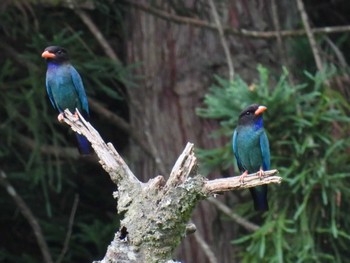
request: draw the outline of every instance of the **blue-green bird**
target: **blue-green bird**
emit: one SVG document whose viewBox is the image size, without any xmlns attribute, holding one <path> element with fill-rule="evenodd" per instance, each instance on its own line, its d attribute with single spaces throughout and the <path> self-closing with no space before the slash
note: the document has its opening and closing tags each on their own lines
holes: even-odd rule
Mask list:
<svg viewBox="0 0 350 263">
<path fill-rule="evenodd" d="M 76 107 L 85 118 L 89 118 L 89 111 L 88 102 L 81 77 L 77 71 L 70 63 L 68 53 L 64 48 L 57 46 L 48 46 L 42 54 L 42 57 L 46 59 L 47 63 L 46 82 L 46 88 L 48 96 L 54 108 L 59 111 L 58 120 L 63 122 L 64 114 L 64 110 L 68 108 L 71 112 L 76 113 Z M 81 154 L 89 154 L 91 151 L 91 146 L 87 139 L 82 135 L 76 133 L 78 147 Z"/>
<path fill-rule="evenodd" d="M 241 112 L 238 119 L 238 125 L 233 134 L 233 149 L 236 160 L 241 173 L 242 173 L 242 178 L 247 174 L 259 172 L 262 176 L 263 172 L 270 169 L 270 157 L 269 142 L 263 126 L 263 112 L 268 108 L 257 104 L 252 104 Z M 253 188 L 249 188 L 254 202 L 255 209 L 259 211 L 264 211 L 268 210 L 267 193 L 267 186 L 264 185 Z"/>
</svg>

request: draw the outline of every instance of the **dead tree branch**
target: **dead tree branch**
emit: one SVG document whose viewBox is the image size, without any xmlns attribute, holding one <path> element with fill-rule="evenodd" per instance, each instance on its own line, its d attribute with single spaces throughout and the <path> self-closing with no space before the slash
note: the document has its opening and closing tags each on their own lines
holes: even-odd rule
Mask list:
<svg viewBox="0 0 350 263">
<path fill-rule="evenodd" d="M 323 72 L 323 67 L 322 62 L 315 38 L 310 26 L 308 16 L 306 12 L 304 4 L 302 0 L 296 0 L 297 2 L 297 4 L 300 14 L 306 33 L 307 36 L 310 43 L 311 50 L 312 50 L 316 65 L 319 72 Z"/>
<path fill-rule="evenodd" d="M 152 158 L 156 159 L 156 158 L 145 140 L 142 139 L 142 135 L 138 132 L 132 129 L 131 128 L 130 124 L 122 118 L 113 112 L 109 110 L 103 105 L 99 102 L 94 99 L 90 98 L 89 100 L 89 104 L 92 110 L 96 112 L 103 118 L 108 121 L 116 127 L 120 129 L 122 131 L 128 134 L 140 147 L 146 153 L 152 156 Z"/>
<path fill-rule="evenodd" d="M 217 27 L 219 34 L 222 46 L 224 50 L 228 66 L 229 72 L 229 79 L 231 83 L 234 79 L 234 68 L 232 60 L 231 54 L 228 43 L 225 37 L 225 33 L 221 24 L 219 15 L 214 2 L 213 0 L 208 0 L 211 10 L 213 18 Z"/>
<path fill-rule="evenodd" d="M 278 170 L 266 171 L 263 179 L 255 174 L 246 177 L 245 182 L 241 183 L 239 177 L 220 179 L 210 181 L 197 173 L 197 161 L 192 143 L 188 143 L 176 162 L 167 181 L 162 176 L 158 176 L 145 183 L 139 181 L 115 149 L 111 143 L 106 144 L 90 123 L 85 121 L 79 113 L 79 120 L 66 109 L 64 120 L 74 131 L 82 134 L 91 142 L 92 146 L 100 160 L 102 166 L 110 176 L 112 180 L 118 187 L 118 191 L 113 194 L 118 200 L 117 212 L 123 214 L 123 218 L 120 223 L 120 228 L 108 248 L 105 257 L 100 261 L 95 261 L 100 263 L 107 262 L 111 263 L 118 262 L 171 262 L 172 254 L 186 234 L 188 224 L 193 210 L 200 201 L 220 192 L 246 188 L 269 183 L 280 183 L 282 178 L 274 176 Z"/>
<path fill-rule="evenodd" d="M 73 205 L 69 219 L 68 225 L 68 229 L 65 240 L 63 246 L 62 250 L 58 258 L 55 263 L 61 263 L 64 258 L 64 257 L 67 252 L 69 247 L 69 243 L 71 238 L 75 216 L 79 202 L 79 196 L 80 195 L 76 194 L 74 200 Z"/>
<path fill-rule="evenodd" d="M 125 3 L 130 5 L 145 12 L 147 12 L 160 18 L 165 20 L 174 22 L 174 23 L 190 25 L 196 27 L 205 28 L 217 31 L 217 26 L 214 24 L 197 18 L 187 17 L 177 15 L 169 13 L 163 10 L 144 4 L 134 1 L 129 0 L 125 2 Z M 237 29 L 227 26 L 223 26 L 224 33 L 234 35 L 252 38 L 271 39 L 279 37 L 278 36 L 279 33 L 281 37 L 289 37 L 302 36 L 306 35 L 306 31 L 304 29 L 294 30 L 283 30 L 279 32 L 273 31 L 263 31 L 265 32 L 242 29 Z M 328 34 L 348 32 L 350 31 L 350 24 L 345 26 L 334 26 L 330 27 L 314 28 L 310 30 L 314 34 Z"/>
<path fill-rule="evenodd" d="M 90 98 L 89 100 L 89 104 L 92 110 L 99 114 L 101 117 L 108 121 L 116 127 L 122 131 L 128 134 L 132 140 L 134 140 L 143 151 L 151 156 L 158 167 L 159 171 L 164 173 L 166 170 L 163 163 L 154 146 L 152 142 L 152 138 L 147 130 L 143 131 L 147 139 L 148 140 L 144 140 L 141 133 L 131 128 L 130 124 L 122 118 L 102 105 L 102 104 L 94 99 Z"/>
<path fill-rule="evenodd" d="M 0 184 L 5 188 L 7 192 L 12 198 L 16 204 L 19 210 L 27 220 L 33 231 L 39 247 L 43 257 L 43 262 L 48 263 L 53 263 L 53 262 L 47 243 L 45 239 L 41 228 L 36 218 L 28 206 L 12 185 L 8 180 L 5 172 L 0 170 Z"/>
<path fill-rule="evenodd" d="M 213 194 L 220 192 L 231 191 L 233 190 L 244 189 L 258 186 L 271 183 L 281 183 L 282 178 L 278 176 L 272 176 L 279 172 L 276 170 L 270 170 L 264 172 L 263 178 L 260 177 L 258 172 L 251 174 L 245 178 L 243 182 L 241 181 L 239 176 L 212 180 L 204 182 L 204 191 L 206 191 L 208 195 Z"/>
<path fill-rule="evenodd" d="M 61 158 L 77 159 L 81 158 L 81 156 L 77 150 L 75 149 L 77 148 L 69 147 L 62 147 L 54 145 L 50 145 L 46 144 L 39 145 L 38 142 L 31 138 L 23 135 L 21 134 L 16 134 L 16 138 L 18 142 L 19 143 L 32 151 L 38 149 L 42 154 L 53 155 L 58 157 Z"/>
<path fill-rule="evenodd" d="M 272 0 L 271 4 L 272 18 L 275 30 L 276 30 L 277 35 L 276 37 L 277 41 L 277 45 L 280 59 L 282 60 L 284 65 L 287 66 L 288 66 L 287 58 L 283 42 L 281 34 L 281 28 L 279 20 L 278 9 L 276 2 L 276 0 Z"/>
<path fill-rule="evenodd" d="M 83 10 L 84 6 L 79 1 L 73 0 L 66 0 L 64 4 L 64 5 L 73 10 L 76 14 L 82 21 L 87 27 L 100 45 L 107 56 L 112 60 L 117 62 L 121 62 L 120 61 L 117 55 L 101 31 L 94 22 L 92 18 L 90 17 L 88 13 Z M 91 5 L 86 5 L 85 9 L 86 8 L 89 9 L 93 9 L 95 8 L 92 2 Z"/>
<path fill-rule="evenodd" d="M 108 57 L 112 59 L 114 61 L 118 61 L 119 63 L 119 59 L 118 57 L 107 40 L 91 18 L 85 11 L 79 8 L 74 8 L 74 11 L 88 28 L 98 42 L 101 46 Z"/>
<path fill-rule="evenodd" d="M 261 227 L 257 225 L 234 213 L 231 208 L 230 208 L 223 203 L 213 197 L 211 197 L 207 199 L 210 203 L 214 205 L 222 212 L 232 219 L 233 221 L 242 226 L 247 230 L 252 232 L 257 230 Z"/>
<path fill-rule="evenodd" d="M 218 263 L 218 261 L 215 255 L 210 247 L 205 241 L 203 237 L 197 232 L 195 232 L 194 235 L 195 239 L 202 249 L 203 253 L 206 254 L 207 258 L 208 259 L 210 263 Z"/>
</svg>

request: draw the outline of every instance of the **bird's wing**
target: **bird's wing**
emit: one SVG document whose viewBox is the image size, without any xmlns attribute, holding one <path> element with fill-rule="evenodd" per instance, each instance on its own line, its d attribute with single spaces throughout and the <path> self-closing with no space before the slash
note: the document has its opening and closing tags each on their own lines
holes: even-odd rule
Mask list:
<svg viewBox="0 0 350 263">
<path fill-rule="evenodd" d="M 79 74 L 76 69 L 72 66 L 70 66 L 70 71 L 74 86 L 77 93 L 82 106 L 82 108 L 85 114 L 82 114 L 89 116 L 89 112 L 88 103 L 87 97 L 85 92 L 82 80 Z"/>
<path fill-rule="evenodd" d="M 262 165 L 263 170 L 269 170 L 270 168 L 270 157 L 269 142 L 267 136 L 265 132 L 261 132 L 263 133 L 260 136 L 260 145 L 262 157 L 263 165 Z"/>
<path fill-rule="evenodd" d="M 233 146 L 233 150 L 237 163 L 238 167 L 241 172 L 243 172 L 244 169 L 242 165 L 238 154 L 237 141 L 237 134 L 238 134 L 237 130 L 235 130 L 233 136 L 233 140 L 232 144 Z"/>
<path fill-rule="evenodd" d="M 48 77 L 46 77 L 46 88 L 48 96 L 50 100 L 50 101 L 55 109 L 58 109 L 56 104 L 54 100 L 51 88 L 49 84 Z"/>
</svg>

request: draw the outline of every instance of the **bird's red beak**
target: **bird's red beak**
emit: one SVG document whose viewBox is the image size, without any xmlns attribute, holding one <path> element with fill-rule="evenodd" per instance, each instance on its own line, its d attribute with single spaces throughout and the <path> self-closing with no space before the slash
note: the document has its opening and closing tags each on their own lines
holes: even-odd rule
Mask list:
<svg viewBox="0 0 350 263">
<path fill-rule="evenodd" d="M 257 110 L 256 110 L 254 114 L 257 115 L 255 116 L 262 114 L 266 109 L 267 111 L 267 107 L 263 106 L 259 106 Z"/>
<path fill-rule="evenodd" d="M 48 51 L 44 51 L 41 56 L 44 58 L 48 59 L 49 58 L 55 58 L 56 57 L 55 54 L 51 53 Z"/>
</svg>

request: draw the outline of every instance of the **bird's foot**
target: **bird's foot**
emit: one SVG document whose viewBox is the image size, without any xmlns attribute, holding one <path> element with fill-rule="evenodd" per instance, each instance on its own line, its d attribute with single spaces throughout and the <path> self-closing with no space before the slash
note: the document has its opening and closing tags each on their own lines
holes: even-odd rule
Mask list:
<svg viewBox="0 0 350 263">
<path fill-rule="evenodd" d="M 240 175 L 239 179 L 240 183 L 244 183 L 244 176 L 245 178 L 248 174 L 248 171 L 245 171 L 244 173 Z"/>
<path fill-rule="evenodd" d="M 260 179 L 261 180 L 265 175 L 264 171 L 260 168 L 259 172 L 258 170 L 258 175 Z"/>
<path fill-rule="evenodd" d="M 59 115 L 57 117 L 58 121 L 62 123 L 64 122 L 64 117 L 65 117 L 64 113 L 59 113 Z"/>
<path fill-rule="evenodd" d="M 79 120 L 79 116 L 77 112 L 75 112 L 74 115 L 74 121 L 78 121 Z"/>
</svg>

